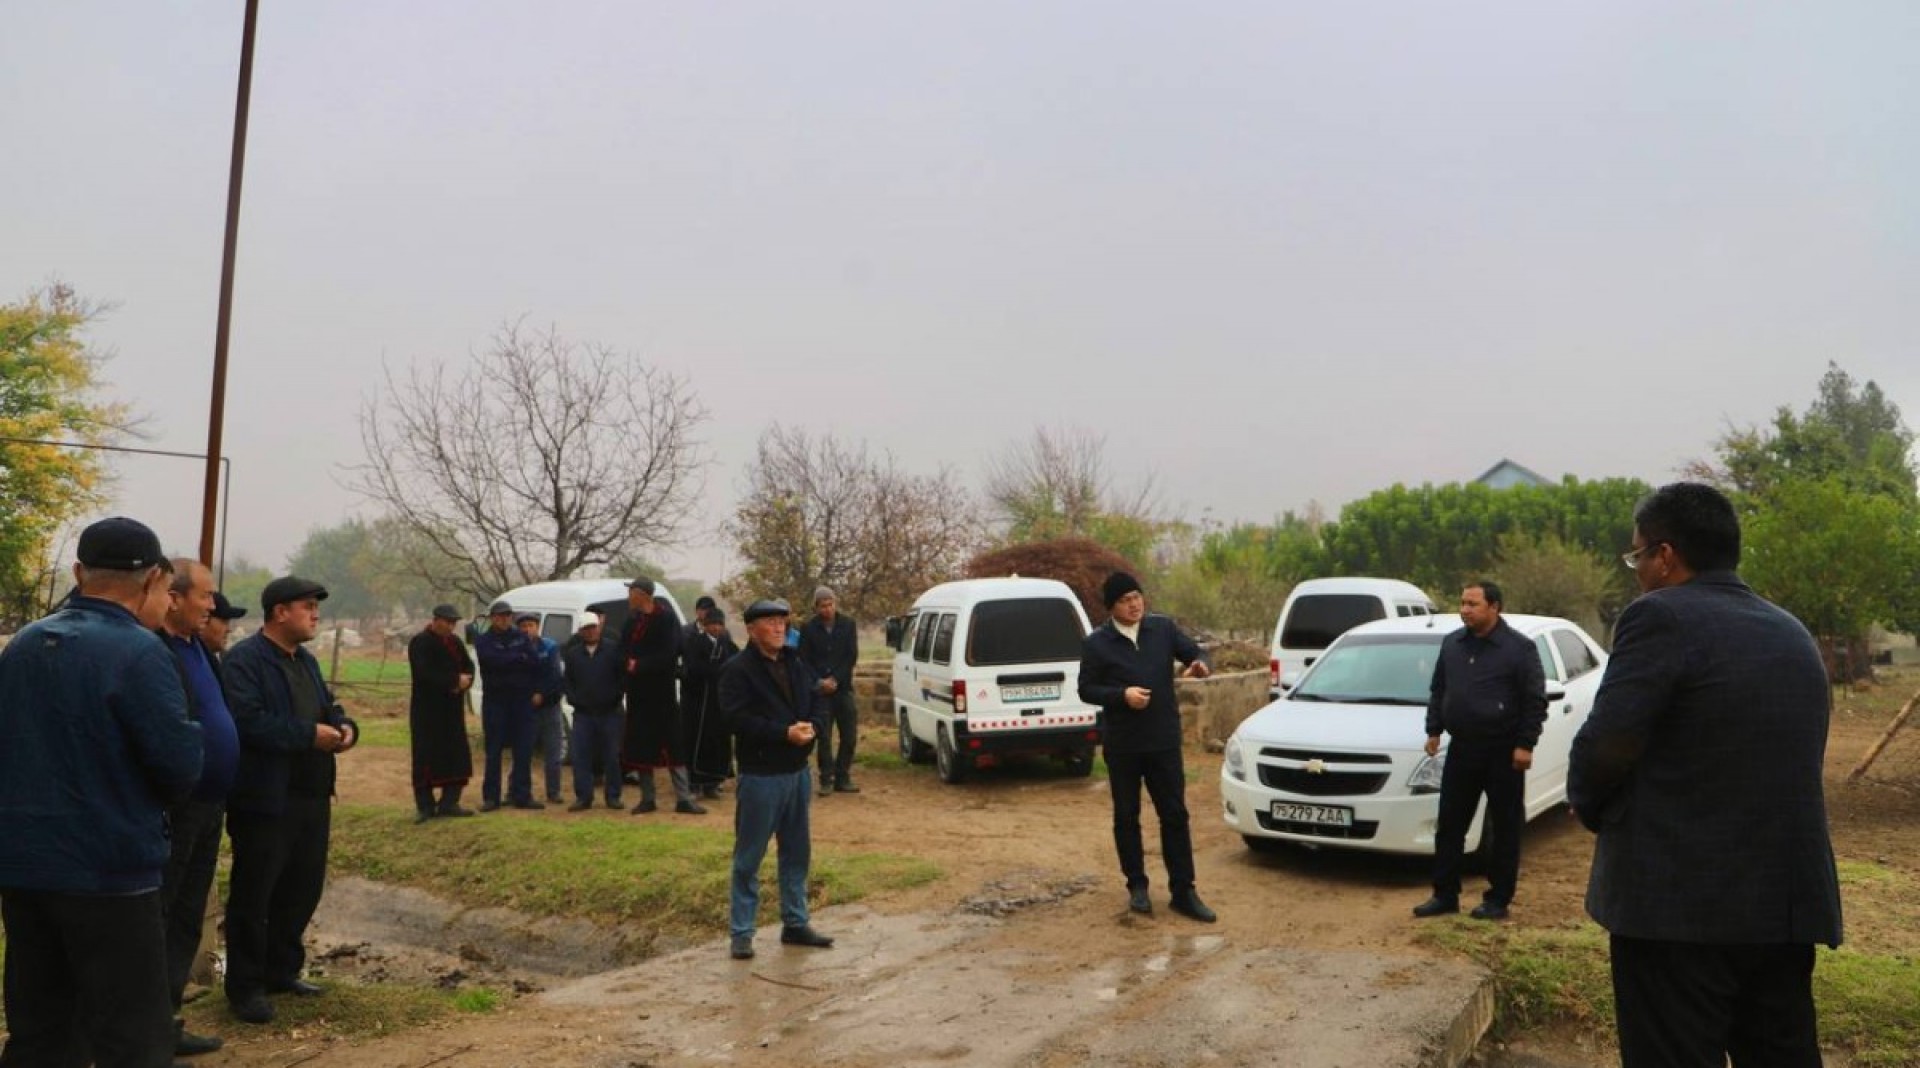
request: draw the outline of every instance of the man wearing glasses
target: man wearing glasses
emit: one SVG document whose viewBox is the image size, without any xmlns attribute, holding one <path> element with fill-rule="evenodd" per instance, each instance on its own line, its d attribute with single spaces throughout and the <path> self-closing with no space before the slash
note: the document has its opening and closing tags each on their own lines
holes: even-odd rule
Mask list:
<svg viewBox="0 0 1920 1068">
<path fill-rule="evenodd" d="M 1589 913 L 1608 931 L 1623 1066 L 1757 1064 L 1816 1067 L 1821 1064 L 1811 983 L 1815 943 L 1840 944 L 1842 919 L 1821 778 L 1829 715 L 1829 683 L 1815 642 L 1798 620 L 1755 594 L 1736 574 L 1741 542 L 1738 520 L 1728 498 L 1706 484 L 1678 483 L 1663 487 L 1636 506 L 1632 549 L 1623 557 L 1644 593 L 1620 615 L 1611 658 L 1591 715 L 1572 743 L 1568 797 L 1582 823 L 1598 835 L 1586 902 Z"/>
</svg>

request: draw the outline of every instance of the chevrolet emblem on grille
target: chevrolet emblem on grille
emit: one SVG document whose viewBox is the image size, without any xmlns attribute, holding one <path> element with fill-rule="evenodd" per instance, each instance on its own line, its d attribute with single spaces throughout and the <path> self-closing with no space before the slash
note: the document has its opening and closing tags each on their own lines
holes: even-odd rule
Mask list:
<svg viewBox="0 0 1920 1068">
<path fill-rule="evenodd" d="M 1318 758 L 1307 760 L 1303 768 L 1307 773 L 1317 775 L 1326 773 L 1327 768 L 1325 761 Z"/>
</svg>

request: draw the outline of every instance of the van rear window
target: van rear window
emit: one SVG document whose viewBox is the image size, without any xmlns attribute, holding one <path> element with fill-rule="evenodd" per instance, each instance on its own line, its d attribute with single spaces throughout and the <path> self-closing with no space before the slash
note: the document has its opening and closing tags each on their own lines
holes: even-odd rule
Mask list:
<svg viewBox="0 0 1920 1068">
<path fill-rule="evenodd" d="M 966 662 L 976 667 L 1080 660 L 1084 628 L 1071 602 L 1055 596 L 982 602 L 974 607 L 967 644 Z"/>
<path fill-rule="evenodd" d="M 1287 616 L 1280 643 L 1283 648 L 1325 648 L 1341 635 L 1356 626 L 1385 617 L 1385 611 L 1379 597 L 1360 594 L 1321 594 L 1304 596 L 1295 600 Z"/>
</svg>

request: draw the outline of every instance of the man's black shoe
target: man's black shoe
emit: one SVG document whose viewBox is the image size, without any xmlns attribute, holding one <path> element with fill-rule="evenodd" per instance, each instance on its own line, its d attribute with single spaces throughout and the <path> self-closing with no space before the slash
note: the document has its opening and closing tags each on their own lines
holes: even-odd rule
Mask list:
<svg viewBox="0 0 1920 1068">
<path fill-rule="evenodd" d="M 720 789 L 717 785 L 707 785 L 701 787 L 699 793 L 701 798 L 711 800 L 717 799 L 721 796 Z"/>
<path fill-rule="evenodd" d="M 691 799 L 691 798 L 678 800 L 675 807 L 675 812 L 681 814 L 705 815 L 708 810 Z"/>
<path fill-rule="evenodd" d="M 544 810 L 546 805 L 538 801 L 529 799 L 522 801 L 516 801 L 512 802 L 512 807 L 523 810 Z"/>
<path fill-rule="evenodd" d="M 561 804 L 564 800 L 563 795 L 550 793 L 546 798 L 546 804 L 555 805 Z"/>
<path fill-rule="evenodd" d="M 591 809 L 593 804 L 592 800 L 590 798 L 578 800 L 569 805 L 567 809 L 568 812 L 579 812 Z"/>
<path fill-rule="evenodd" d="M 1151 915 L 1154 910 L 1146 887 L 1129 888 L 1128 908 L 1132 912 L 1145 915 Z"/>
<path fill-rule="evenodd" d="M 859 787 L 851 782 L 852 781 L 844 781 L 837 782 L 834 788 L 835 792 L 855 794 L 861 792 Z"/>
<path fill-rule="evenodd" d="M 755 955 L 752 935 L 735 935 L 730 938 L 730 958 L 737 960 L 743 960 L 752 959 Z"/>
<path fill-rule="evenodd" d="M 1417 905 L 1411 911 L 1416 918 L 1428 918 L 1445 914 L 1457 913 L 1460 909 L 1456 898 L 1445 898 L 1436 895 Z"/>
<path fill-rule="evenodd" d="M 490 813 L 496 811 L 501 807 L 501 803 L 496 800 L 486 800 L 481 806 L 480 811 L 484 813 Z"/>
<path fill-rule="evenodd" d="M 471 817 L 476 815 L 476 810 L 456 805 L 452 807 L 440 807 L 437 812 L 438 816 L 453 817 Z"/>
<path fill-rule="evenodd" d="M 222 1039 L 218 1037 L 197 1035 L 184 1030 L 184 1021 L 176 1019 L 174 1055 L 179 1056 L 195 1056 L 219 1050 L 224 1044 Z"/>
<path fill-rule="evenodd" d="M 413 821 L 415 825 L 423 824 L 433 818 L 435 814 L 432 810 L 418 810 Z"/>
<path fill-rule="evenodd" d="M 823 797 L 831 795 L 834 789 L 832 783 L 828 778 L 823 776 L 819 782 L 817 790 L 819 796 Z"/>
<path fill-rule="evenodd" d="M 1217 914 L 1201 900 L 1195 892 L 1188 891 L 1173 895 L 1169 905 L 1173 911 L 1200 922 L 1212 923 L 1217 921 Z"/>
<path fill-rule="evenodd" d="M 1505 905 L 1484 901 L 1471 910 L 1470 915 L 1472 919 L 1494 921 L 1507 919 L 1509 915 L 1509 908 Z"/>
<path fill-rule="evenodd" d="M 325 992 L 322 987 L 298 978 L 286 982 L 269 985 L 269 992 L 291 994 L 302 997 L 319 997 Z"/>
<path fill-rule="evenodd" d="M 819 933 L 806 924 L 795 927 L 783 927 L 780 938 L 782 944 L 822 948 L 829 948 L 833 946 L 834 938 Z"/>
<path fill-rule="evenodd" d="M 630 814 L 642 814 L 651 813 L 657 811 L 657 803 L 651 800 L 643 800 L 635 804 L 630 810 Z"/>
<path fill-rule="evenodd" d="M 254 1024 L 264 1024 L 272 1022 L 274 1018 L 274 1008 L 264 993 L 255 993 L 237 1001 L 230 1002 L 230 1006 L 234 1016 L 244 1022 Z"/>
</svg>

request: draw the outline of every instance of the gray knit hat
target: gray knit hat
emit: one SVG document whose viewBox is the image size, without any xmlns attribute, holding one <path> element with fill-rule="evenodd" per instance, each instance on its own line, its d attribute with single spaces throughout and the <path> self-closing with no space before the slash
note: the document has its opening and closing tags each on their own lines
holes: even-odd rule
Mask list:
<svg viewBox="0 0 1920 1068">
<path fill-rule="evenodd" d="M 812 596 L 812 603 L 818 605 L 821 601 L 831 599 L 837 601 L 837 596 L 835 592 L 832 588 L 825 585 L 822 585 L 817 587 Z"/>
</svg>

